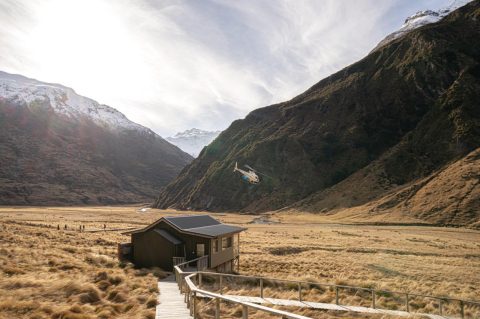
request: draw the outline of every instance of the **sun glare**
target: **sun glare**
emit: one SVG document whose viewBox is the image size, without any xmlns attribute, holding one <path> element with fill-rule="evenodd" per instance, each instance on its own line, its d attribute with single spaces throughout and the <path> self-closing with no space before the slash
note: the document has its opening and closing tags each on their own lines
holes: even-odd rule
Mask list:
<svg viewBox="0 0 480 319">
<path fill-rule="evenodd" d="M 29 42 L 35 53 L 36 62 L 40 67 L 39 73 L 44 76 L 40 77 L 46 79 L 52 78 L 65 80 L 65 84 L 73 86 L 85 95 L 98 96 L 117 96 L 124 90 L 133 91 L 140 96 L 148 95 L 146 82 L 149 77 L 148 65 L 142 55 L 141 42 L 129 28 L 127 17 L 113 5 L 97 0 L 68 1 L 62 0 L 51 0 L 47 5 L 39 6 L 36 13 L 37 21 Z"/>
</svg>

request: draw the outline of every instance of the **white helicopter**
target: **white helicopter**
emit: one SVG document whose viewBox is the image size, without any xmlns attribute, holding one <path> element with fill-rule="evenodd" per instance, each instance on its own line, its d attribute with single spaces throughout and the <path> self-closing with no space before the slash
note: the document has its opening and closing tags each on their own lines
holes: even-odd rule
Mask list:
<svg viewBox="0 0 480 319">
<path fill-rule="evenodd" d="M 258 175 L 259 174 L 269 177 L 269 176 L 257 171 L 251 167 L 247 165 L 244 166 L 249 170 L 247 171 L 238 168 L 237 161 L 234 168 L 234 172 L 240 172 L 242 175 L 242 179 L 247 182 L 251 184 L 258 184 L 260 183 L 260 179 Z"/>
</svg>

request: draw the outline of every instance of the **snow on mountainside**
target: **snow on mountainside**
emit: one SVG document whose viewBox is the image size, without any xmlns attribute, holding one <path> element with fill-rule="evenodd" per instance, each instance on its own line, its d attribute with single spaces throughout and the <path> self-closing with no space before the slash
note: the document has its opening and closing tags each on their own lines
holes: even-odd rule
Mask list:
<svg viewBox="0 0 480 319">
<path fill-rule="evenodd" d="M 211 142 L 219 135 L 221 131 L 213 131 L 215 132 L 201 130 L 199 129 L 194 128 L 178 133 L 172 137 L 165 138 L 166 140 L 173 144 L 177 146 L 185 152 L 195 157 L 197 157 L 202 149 Z"/>
<path fill-rule="evenodd" d="M 109 106 L 101 104 L 89 98 L 77 94 L 73 89 L 57 84 L 47 83 L 21 76 L 0 71 L 0 99 L 5 99 L 15 104 L 31 106 L 33 102 L 47 103 L 57 113 L 62 114 L 70 118 L 75 118 L 86 117 L 92 120 L 97 124 L 106 128 L 117 130 L 133 130 L 146 133 L 155 134 L 148 129 L 127 119 L 125 115 L 113 108 Z"/>
<path fill-rule="evenodd" d="M 444 8 L 437 10 L 430 10 L 420 11 L 411 16 L 407 18 L 402 26 L 399 30 L 392 33 L 387 36 L 377 45 L 373 51 L 389 43 L 394 40 L 399 38 L 403 36 L 409 32 L 420 27 L 428 24 L 437 22 L 455 10 L 463 6 L 472 1 L 473 0 L 454 0 L 452 4 Z"/>
</svg>

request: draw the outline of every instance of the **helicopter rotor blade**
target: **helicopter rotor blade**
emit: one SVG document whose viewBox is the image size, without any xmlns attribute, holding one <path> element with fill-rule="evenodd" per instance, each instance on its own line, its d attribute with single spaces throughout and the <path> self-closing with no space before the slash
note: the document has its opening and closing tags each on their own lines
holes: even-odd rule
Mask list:
<svg viewBox="0 0 480 319">
<path fill-rule="evenodd" d="M 244 165 L 246 168 L 251 170 L 255 172 L 256 170 L 251 167 L 248 165 Z"/>
<path fill-rule="evenodd" d="M 273 178 L 272 177 L 257 170 L 256 170 L 248 165 L 247 164 L 243 166 L 247 167 L 246 168 L 251 170 L 256 173 L 264 176 L 269 178 Z"/>
<path fill-rule="evenodd" d="M 272 177 L 268 175 L 258 171 L 255 171 L 256 173 L 261 175 L 272 179 Z"/>
</svg>

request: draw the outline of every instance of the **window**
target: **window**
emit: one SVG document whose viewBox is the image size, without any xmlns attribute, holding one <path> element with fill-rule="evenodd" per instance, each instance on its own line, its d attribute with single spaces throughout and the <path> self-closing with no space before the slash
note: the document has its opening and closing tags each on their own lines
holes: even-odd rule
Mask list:
<svg viewBox="0 0 480 319">
<path fill-rule="evenodd" d="M 222 239 L 222 250 L 224 250 L 228 248 L 232 247 L 232 237 L 225 237 L 223 238 Z"/>
<path fill-rule="evenodd" d="M 219 251 L 219 244 L 218 239 L 215 239 L 213 242 L 213 252 L 216 253 Z"/>
</svg>

